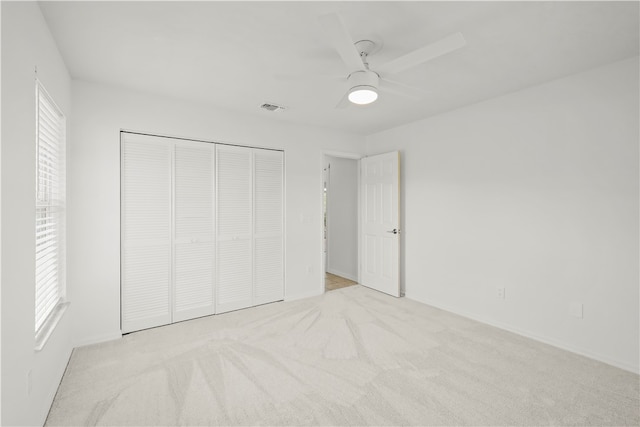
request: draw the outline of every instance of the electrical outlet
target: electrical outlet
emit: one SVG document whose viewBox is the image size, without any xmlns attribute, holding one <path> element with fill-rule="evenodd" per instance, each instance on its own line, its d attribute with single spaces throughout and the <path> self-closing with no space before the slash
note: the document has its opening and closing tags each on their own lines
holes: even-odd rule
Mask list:
<svg viewBox="0 0 640 427">
<path fill-rule="evenodd" d="M 583 304 L 580 302 L 571 302 L 569 308 L 569 314 L 574 317 L 582 319 L 583 317 Z"/>
<path fill-rule="evenodd" d="M 505 299 L 505 288 L 503 287 L 499 287 L 498 289 L 497 287 L 497 292 L 496 294 L 499 299 Z"/>
</svg>

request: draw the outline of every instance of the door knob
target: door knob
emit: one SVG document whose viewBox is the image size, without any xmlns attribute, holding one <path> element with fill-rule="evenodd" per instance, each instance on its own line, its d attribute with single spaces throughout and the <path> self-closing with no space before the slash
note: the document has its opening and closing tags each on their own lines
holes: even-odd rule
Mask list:
<svg viewBox="0 0 640 427">
<path fill-rule="evenodd" d="M 386 231 L 389 233 L 396 234 L 400 233 L 400 230 L 394 228 L 394 229 L 390 231 Z"/>
</svg>

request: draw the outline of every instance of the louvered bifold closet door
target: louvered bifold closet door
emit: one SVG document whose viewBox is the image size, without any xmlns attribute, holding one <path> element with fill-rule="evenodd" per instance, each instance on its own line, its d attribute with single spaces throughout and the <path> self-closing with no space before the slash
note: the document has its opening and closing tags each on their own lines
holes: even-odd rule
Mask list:
<svg viewBox="0 0 640 427">
<path fill-rule="evenodd" d="M 253 279 L 252 240 L 252 212 L 253 208 L 252 185 L 252 150 L 248 148 L 218 145 L 216 151 L 216 206 L 217 210 L 216 221 L 217 256 L 216 309 L 217 313 L 248 307 L 252 305 Z"/>
<path fill-rule="evenodd" d="M 121 264 L 122 332 L 128 332 L 171 323 L 171 304 L 170 300 L 171 274 L 171 146 L 165 139 L 146 136 L 122 133 L 121 180 Z"/>
<path fill-rule="evenodd" d="M 214 295 L 214 268 L 215 262 L 214 245 L 214 158 L 215 152 L 213 144 L 193 142 L 176 141 L 174 155 L 174 271 L 173 318 L 174 322 L 212 314 L 215 312 Z"/>
<path fill-rule="evenodd" d="M 283 218 L 283 152 L 257 149 L 254 152 L 254 298 L 253 305 L 262 304 L 282 300 L 284 296 Z"/>
</svg>

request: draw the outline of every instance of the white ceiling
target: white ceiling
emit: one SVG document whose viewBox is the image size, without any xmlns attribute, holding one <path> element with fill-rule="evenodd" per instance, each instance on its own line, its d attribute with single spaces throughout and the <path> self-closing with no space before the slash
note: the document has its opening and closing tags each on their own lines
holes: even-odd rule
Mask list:
<svg viewBox="0 0 640 427">
<path fill-rule="evenodd" d="M 639 2 L 627 2 L 305 2 L 56 2 L 40 2 L 44 15 L 73 78 L 102 83 L 209 104 L 240 112 L 263 115 L 274 119 L 334 128 L 362 134 L 369 134 L 604 64 L 639 55 Z M 464 48 L 393 76 L 394 80 L 422 88 L 428 93 L 423 99 L 415 100 L 382 93 L 378 101 L 368 106 L 334 109 L 346 90 L 347 70 L 318 23 L 318 15 L 337 11 L 343 18 L 353 39 L 372 38 L 383 42 L 382 50 L 368 58 L 372 67 L 453 33 L 461 31 L 468 43 Z M 289 108 L 284 112 L 270 113 L 258 108 L 264 102 L 280 104 Z"/>
</svg>

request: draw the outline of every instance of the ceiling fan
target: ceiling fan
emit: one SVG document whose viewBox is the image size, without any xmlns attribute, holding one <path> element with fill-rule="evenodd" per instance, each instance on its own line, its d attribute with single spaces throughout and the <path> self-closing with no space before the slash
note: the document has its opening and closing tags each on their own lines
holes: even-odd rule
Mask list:
<svg viewBox="0 0 640 427">
<path fill-rule="evenodd" d="M 371 70 L 368 63 L 368 56 L 376 51 L 380 46 L 373 41 L 367 40 L 353 41 L 340 15 L 333 13 L 319 16 L 320 24 L 350 72 L 347 78 L 349 88 L 336 108 L 343 108 L 349 105 L 349 102 L 360 105 L 370 104 L 378 98 L 378 90 L 384 91 L 410 97 L 420 97 L 421 90 L 389 79 L 385 76 L 400 72 L 456 50 L 464 46 L 466 42 L 461 33 L 456 33 L 408 53 L 376 67 L 375 71 Z"/>
</svg>

